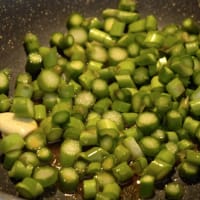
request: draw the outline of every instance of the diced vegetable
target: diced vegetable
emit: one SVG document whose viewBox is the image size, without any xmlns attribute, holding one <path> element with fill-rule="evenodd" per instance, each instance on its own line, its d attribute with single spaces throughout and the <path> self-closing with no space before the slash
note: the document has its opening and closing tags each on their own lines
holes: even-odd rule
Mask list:
<svg viewBox="0 0 200 200">
<path fill-rule="evenodd" d="M 46 92 L 54 92 L 58 87 L 60 80 L 59 76 L 56 73 L 49 69 L 43 69 L 38 76 L 37 80 L 38 82 L 38 84 L 41 89 L 42 90 Z"/>
<path fill-rule="evenodd" d="M 145 198 L 149 198 L 153 196 L 154 194 L 154 189 L 155 185 L 154 187 L 155 178 L 153 176 L 149 175 L 145 175 L 140 178 L 140 182 L 139 189 L 140 197 Z"/>
<path fill-rule="evenodd" d="M 20 161 L 18 160 L 16 160 L 13 165 L 11 169 L 8 172 L 8 176 L 17 180 L 20 180 L 25 178 L 26 177 L 30 177 L 32 173 L 33 169 L 33 166 L 29 164 L 27 165 L 26 165 Z"/>
<path fill-rule="evenodd" d="M 174 182 L 170 182 L 172 183 L 167 183 L 169 184 L 165 185 L 165 194 L 168 199 L 175 199 L 177 200 L 182 198 L 183 194 L 183 190 L 182 186 L 178 183 Z"/>
<path fill-rule="evenodd" d="M 44 191 L 44 190 L 41 184 L 36 180 L 30 177 L 28 177 L 24 178 L 20 183 L 19 181 L 16 185 L 16 188 L 20 195 L 26 198 L 31 199 L 39 197 Z"/>
<path fill-rule="evenodd" d="M 171 174 L 176 171 L 182 182 L 198 180 L 200 161 L 199 143 L 200 139 L 200 56 L 199 39 L 200 27 L 192 17 L 185 18 L 180 25 L 172 24 L 160 28 L 158 19 L 152 14 L 142 16 L 137 10 L 136 0 L 119 0 L 118 7 L 104 9 L 101 16 L 87 18 L 82 14 L 77 12 L 70 14 L 66 21 L 66 33 L 56 31 L 50 36 L 49 45 L 42 46 L 37 36 L 30 32 L 25 35 L 24 45 L 27 56 L 25 71 L 17 76 L 14 91 L 9 91 L 10 72 L 7 68 L 0 71 L 0 130 L 2 134 L 0 138 L 0 152 L 4 168 L 8 170 L 8 176 L 16 182 L 16 189 L 20 196 L 29 199 L 39 199 L 43 194 L 44 190 L 55 187 L 67 194 L 81 191 L 84 199 L 109 200 L 120 199 L 124 185 L 137 181 L 133 185 L 138 184 L 138 198 L 153 198 L 157 188 L 164 190 L 167 199 L 181 199 L 183 194 L 181 185 L 175 182 L 169 182 Z M 163 179 L 165 184 L 159 184 Z"/>
<path fill-rule="evenodd" d="M 50 166 L 39 166 L 39 167 L 35 169 L 32 176 L 33 176 L 33 178 L 37 180 L 44 188 L 47 187 L 53 186 L 57 181 L 58 177 L 58 173 L 57 169 L 54 168 Z"/>
<path fill-rule="evenodd" d="M 67 167 L 69 167 L 73 165 L 77 158 L 79 153 L 81 152 L 81 149 L 80 142 L 75 140 L 70 139 L 66 139 L 61 145 L 60 154 L 60 161 L 62 165 L 62 166 Z"/>
<path fill-rule="evenodd" d="M 6 153 L 16 150 L 20 150 L 24 147 L 25 143 L 24 139 L 19 134 L 13 133 L 15 134 L 11 134 L 7 136 L 4 136 L 0 141 L 0 150 L 2 153 Z"/>
<path fill-rule="evenodd" d="M 84 199 L 90 199 L 95 198 L 97 191 L 97 184 L 95 179 L 91 179 L 87 180 L 84 180 L 83 183 L 83 195 Z"/>
<path fill-rule="evenodd" d="M 123 182 L 127 181 L 132 177 L 134 173 L 131 168 L 130 168 L 126 162 L 123 162 L 121 163 L 115 167 L 112 169 L 114 170 L 112 170 L 115 177 L 119 182 Z"/>
<path fill-rule="evenodd" d="M 65 192 L 72 192 L 76 191 L 77 186 L 79 182 L 79 177 L 77 173 L 74 168 L 62 168 L 59 172 L 59 178 L 62 190 Z"/>
</svg>

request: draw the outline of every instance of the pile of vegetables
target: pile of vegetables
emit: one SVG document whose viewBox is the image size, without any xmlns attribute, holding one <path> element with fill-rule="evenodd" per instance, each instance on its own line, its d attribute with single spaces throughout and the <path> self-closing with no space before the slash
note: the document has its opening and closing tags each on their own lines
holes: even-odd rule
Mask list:
<svg viewBox="0 0 200 200">
<path fill-rule="evenodd" d="M 123 185 L 131 184 L 137 176 L 139 198 L 149 198 L 155 195 L 156 183 L 167 178 L 169 180 L 164 187 L 166 197 L 170 199 L 181 199 L 184 193 L 181 183 L 169 178 L 176 169 L 183 181 L 193 180 L 199 175 L 200 163 L 200 153 L 198 149 L 200 138 L 200 69 L 199 27 L 192 18 L 185 18 L 180 25 L 170 24 L 158 29 L 158 21 L 154 15 L 140 16 L 136 9 L 136 3 L 132 0 L 120 0 L 117 8 L 108 8 L 102 11 L 102 17 L 86 18 L 79 13 L 72 13 L 67 19 L 66 25 L 67 29 L 66 33 L 56 32 L 51 35 L 48 46 L 42 46 L 37 36 L 33 33 L 26 33 L 24 41 L 24 45 L 27 55 L 26 72 L 18 74 L 13 95 L 8 97 L 9 79 L 9 71 L 5 69 L 0 71 L 0 128 L 2 135 L 0 142 L 0 151 L 3 155 L 3 167 L 8 170 L 8 175 L 16 184 L 16 189 L 20 196 L 30 199 L 38 198 L 46 190 L 51 187 L 57 187 L 64 193 L 75 193 L 81 184 L 83 199 L 110 200 L 120 199 Z M 54 154 L 51 147 L 55 143 L 59 148 L 59 154 Z"/>
</svg>

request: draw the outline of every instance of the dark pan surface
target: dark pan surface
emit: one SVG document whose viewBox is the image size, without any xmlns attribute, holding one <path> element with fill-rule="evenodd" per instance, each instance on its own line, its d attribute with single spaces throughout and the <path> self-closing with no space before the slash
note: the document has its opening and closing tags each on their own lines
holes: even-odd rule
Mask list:
<svg viewBox="0 0 200 200">
<path fill-rule="evenodd" d="M 12 77 L 13 81 L 18 73 L 24 70 L 25 60 L 25 53 L 23 49 L 23 39 L 26 32 L 30 31 L 38 35 L 42 45 L 47 45 L 49 37 L 54 31 L 65 31 L 65 22 L 66 18 L 71 12 L 76 11 L 80 12 L 86 16 L 98 16 L 105 7 L 116 7 L 117 3 L 117 0 L 0 0 L 0 68 L 8 67 L 12 69 Z M 144 16 L 148 14 L 153 14 L 158 17 L 160 27 L 169 23 L 181 23 L 182 19 L 189 16 L 193 17 L 200 23 L 200 0 L 138 0 L 138 11 Z M 0 164 L 0 191 L 15 195 L 16 194 L 11 182 L 9 180 L 6 175 L 6 172 Z M 183 200 L 200 200 L 200 195 L 199 191 L 200 187 L 200 183 L 195 183 L 197 184 L 186 185 L 186 192 Z M 77 199 L 71 196 L 65 196 L 58 191 L 52 191 L 47 192 L 43 199 L 49 200 L 58 199 Z M 134 184 L 124 189 L 122 199 L 131 200 L 136 198 L 134 194 Z M 8 196 L 0 192 L 0 200 L 6 200 L 15 199 L 14 197 Z M 154 199 L 159 200 L 165 199 L 162 192 L 158 191 L 158 193 Z M 80 195 L 77 195 L 76 198 L 81 199 Z"/>
</svg>

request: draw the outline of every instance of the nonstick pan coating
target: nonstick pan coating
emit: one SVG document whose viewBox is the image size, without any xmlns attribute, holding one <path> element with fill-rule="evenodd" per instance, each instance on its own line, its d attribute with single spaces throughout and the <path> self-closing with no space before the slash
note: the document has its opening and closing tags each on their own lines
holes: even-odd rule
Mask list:
<svg viewBox="0 0 200 200">
<path fill-rule="evenodd" d="M 25 61 L 26 56 L 23 47 L 23 39 L 26 32 L 30 31 L 37 34 L 42 44 L 47 46 L 49 37 L 53 32 L 58 31 L 64 32 L 66 30 L 65 25 L 65 21 L 67 17 L 71 12 L 76 11 L 80 12 L 85 16 L 98 16 L 104 8 L 112 7 L 116 7 L 118 0 L 0 0 L 0 69 L 7 67 L 12 68 L 12 82 L 14 82 L 17 74 L 20 72 L 24 71 Z M 143 17 L 149 14 L 154 14 L 158 19 L 160 27 L 170 23 L 180 23 L 186 17 L 192 17 L 200 23 L 200 0 L 138 0 L 138 10 Z M 11 181 L 8 178 L 6 172 L 0 164 L 0 200 L 16 200 L 18 198 L 5 194 L 7 193 L 15 196 L 16 192 Z M 200 183 L 198 182 L 195 184 L 189 184 L 185 185 L 186 192 L 183 199 L 187 200 L 191 199 L 196 200 L 200 200 Z M 61 192 L 52 190 L 52 191 L 46 193 L 44 199 L 48 200 L 52 199 L 81 199 L 81 195 L 71 196 L 64 196 Z M 131 200 L 136 198 L 134 185 L 131 185 L 123 190 L 122 199 Z M 164 198 L 162 191 L 158 191 L 154 199 L 159 200 L 165 199 Z"/>
</svg>

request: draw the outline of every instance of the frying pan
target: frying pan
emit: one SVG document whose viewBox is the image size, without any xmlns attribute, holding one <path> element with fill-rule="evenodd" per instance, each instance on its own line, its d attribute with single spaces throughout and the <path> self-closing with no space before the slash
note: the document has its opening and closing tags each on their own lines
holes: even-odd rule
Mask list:
<svg viewBox="0 0 200 200">
<path fill-rule="evenodd" d="M 65 22 L 68 15 L 73 11 L 81 12 L 85 16 L 98 16 L 104 8 L 112 7 L 112 8 L 117 6 L 117 0 L 40 0 L 0 0 L 0 68 L 9 67 L 12 71 L 12 82 L 14 82 L 17 74 L 23 71 L 25 66 L 26 58 L 23 46 L 23 39 L 26 32 L 30 31 L 37 34 L 42 44 L 47 46 L 49 37 L 54 31 L 59 31 L 63 32 L 66 31 Z M 161 27 L 170 23 L 180 23 L 184 18 L 189 16 L 194 18 L 200 24 L 200 0 L 138 0 L 138 10 L 143 17 L 149 14 L 153 14 L 158 18 L 159 26 Z M 0 200 L 17 200 L 16 193 L 12 182 L 7 178 L 7 173 L 0 164 Z M 200 180 L 192 184 L 185 184 L 185 194 L 183 199 L 187 200 L 191 199 L 196 200 L 200 200 Z M 50 190 L 41 198 L 46 200 L 57 199 L 81 199 L 81 195 L 79 194 L 67 196 L 56 190 Z M 122 195 L 122 199 L 126 200 L 137 199 L 136 190 L 134 184 L 131 184 L 123 189 Z M 163 192 L 158 190 L 154 198 L 152 199 L 159 200 L 164 199 Z M 176 177 L 176 173 L 172 176 Z M 11 91 L 12 89 L 12 83 L 11 85 Z"/>
</svg>

